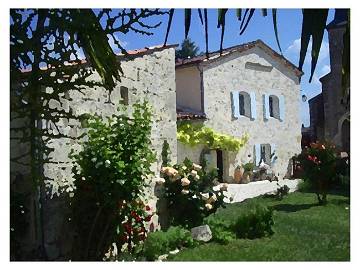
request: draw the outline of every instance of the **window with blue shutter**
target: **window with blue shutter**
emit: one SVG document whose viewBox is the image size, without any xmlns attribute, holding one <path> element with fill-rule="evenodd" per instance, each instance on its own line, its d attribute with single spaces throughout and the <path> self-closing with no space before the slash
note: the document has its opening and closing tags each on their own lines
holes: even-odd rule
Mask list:
<svg viewBox="0 0 360 270">
<path fill-rule="evenodd" d="M 285 111 L 285 104 L 284 97 L 285 96 L 281 95 L 279 97 L 279 119 L 280 121 L 284 121 Z"/>
<path fill-rule="evenodd" d="M 251 108 L 250 106 L 251 110 L 250 108 L 251 112 L 251 119 L 254 120 L 256 119 L 256 113 L 257 115 L 256 106 L 256 94 L 253 92 L 250 93 Z"/>
<path fill-rule="evenodd" d="M 263 94 L 263 110 L 264 118 L 265 120 L 269 119 L 270 116 L 269 111 L 269 95 L 267 94 Z"/>
<path fill-rule="evenodd" d="M 231 94 L 232 113 L 233 118 L 238 118 L 240 117 L 239 104 L 239 91 L 232 91 Z"/>
</svg>

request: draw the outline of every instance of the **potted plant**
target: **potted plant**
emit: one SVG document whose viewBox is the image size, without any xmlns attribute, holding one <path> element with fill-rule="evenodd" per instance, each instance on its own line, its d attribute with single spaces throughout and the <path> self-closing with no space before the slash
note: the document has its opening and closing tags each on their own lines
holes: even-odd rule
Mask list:
<svg viewBox="0 0 360 270">
<path fill-rule="evenodd" d="M 234 179 L 235 183 L 240 183 L 244 172 L 244 168 L 242 166 L 238 165 L 237 165 L 234 171 Z"/>
<path fill-rule="evenodd" d="M 253 173 L 254 165 L 254 164 L 250 162 L 243 165 L 243 167 L 244 171 L 241 183 L 245 184 L 250 182 L 251 177 Z"/>
</svg>

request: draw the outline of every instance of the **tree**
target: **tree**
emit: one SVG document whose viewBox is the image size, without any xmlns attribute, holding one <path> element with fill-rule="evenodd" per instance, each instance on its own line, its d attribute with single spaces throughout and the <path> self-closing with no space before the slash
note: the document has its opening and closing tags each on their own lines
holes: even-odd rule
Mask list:
<svg viewBox="0 0 360 270">
<path fill-rule="evenodd" d="M 108 41 L 113 41 L 118 50 L 126 55 L 126 51 L 119 41 L 118 35 L 127 33 L 130 31 L 144 35 L 152 35 L 152 30 L 162 23 L 148 24 L 144 19 L 167 13 L 158 9 L 123 9 L 116 11 L 105 9 L 98 11 L 87 9 L 10 9 L 10 138 L 11 154 L 10 158 L 11 170 L 11 192 L 24 193 L 24 186 L 30 181 L 33 188 L 26 190 L 30 197 L 28 205 L 38 205 L 33 218 L 37 238 L 34 247 L 36 259 L 47 259 L 43 237 L 42 224 L 44 220 L 43 213 L 48 198 L 47 193 L 52 193 L 53 188 L 62 187 L 60 193 L 73 189 L 70 182 L 59 186 L 55 179 L 49 179 L 43 173 L 43 164 L 55 162 L 48 157 L 53 150 L 47 142 L 60 137 L 75 138 L 61 133 L 56 124 L 59 120 L 72 118 L 82 120 L 80 116 L 75 116 L 71 111 L 67 111 L 56 106 L 51 106 L 50 101 L 62 104 L 62 97 L 70 90 L 76 90 L 80 92 L 86 87 L 103 86 L 109 91 L 109 95 L 115 84 L 115 80 L 120 81 L 122 70 Z M 101 76 L 101 82 L 97 83 L 86 79 L 95 71 Z M 44 124 L 53 126 L 58 131 L 51 134 Z M 19 252 L 23 258 L 13 257 L 11 259 L 34 259 L 25 256 L 24 252 Z M 16 242 L 21 236 L 12 231 L 15 236 L 10 238 Z M 17 219 L 11 219 L 11 227 L 16 228 Z M 17 243 L 11 243 L 12 247 Z"/>
<path fill-rule="evenodd" d="M 200 47 L 196 46 L 195 42 L 191 41 L 189 38 L 185 38 L 187 39 L 184 39 L 181 45 L 181 49 L 176 50 L 175 56 L 177 60 L 179 58 L 183 59 L 187 58 L 191 58 L 198 55 L 199 53 L 199 48 Z"/>
</svg>

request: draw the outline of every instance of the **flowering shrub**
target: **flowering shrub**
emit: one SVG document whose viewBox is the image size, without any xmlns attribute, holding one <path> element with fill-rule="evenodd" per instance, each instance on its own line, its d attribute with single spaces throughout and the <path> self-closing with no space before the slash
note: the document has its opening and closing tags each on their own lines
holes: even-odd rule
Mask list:
<svg viewBox="0 0 360 270">
<path fill-rule="evenodd" d="M 330 183 L 334 178 L 336 171 L 336 164 L 338 157 L 336 151 L 335 146 L 329 143 L 322 143 L 319 142 L 315 143 L 311 143 L 309 148 L 307 146 L 297 158 L 303 170 L 303 177 L 305 181 L 309 181 L 316 188 L 316 192 L 319 204 L 325 204 L 328 188 Z"/>
<path fill-rule="evenodd" d="M 75 163 L 73 170 L 76 188 L 71 200 L 73 214 L 72 221 L 77 229 L 77 237 L 75 241 L 75 259 L 100 260 L 113 242 L 119 249 L 125 245 L 129 253 L 135 252 L 135 247 L 144 240 L 147 234 L 146 229 L 146 223 L 150 221 L 151 215 L 149 207 L 144 204 L 142 199 L 147 177 L 151 175 L 150 166 L 155 157 L 150 147 L 151 115 L 149 106 L 145 103 L 133 105 L 133 112 L 130 116 L 124 112 L 119 115 L 114 115 L 105 121 L 99 117 L 92 117 L 87 122 L 88 130 L 87 134 L 88 138 L 83 144 L 80 152 L 70 154 Z"/>
<path fill-rule="evenodd" d="M 220 186 L 213 186 L 212 182 L 217 175 L 216 169 L 208 174 L 200 165 L 192 163 L 188 158 L 182 164 L 178 164 L 172 167 L 163 167 L 161 171 L 163 178 L 164 176 L 165 194 L 169 211 L 170 224 L 175 226 L 180 225 L 188 228 L 200 225 L 203 223 L 203 219 L 212 213 L 216 212 L 219 207 L 225 207 L 225 202 L 230 200 L 227 190 L 227 184 L 223 184 Z"/>
</svg>

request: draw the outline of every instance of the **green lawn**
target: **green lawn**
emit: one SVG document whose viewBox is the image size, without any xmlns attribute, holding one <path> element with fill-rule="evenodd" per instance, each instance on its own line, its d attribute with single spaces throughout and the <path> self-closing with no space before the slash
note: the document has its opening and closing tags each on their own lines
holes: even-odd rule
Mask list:
<svg viewBox="0 0 360 270">
<path fill-rule="evenodd" d="M 169 258 L 169 260 L 178 261 L 350 261 L 350 201 L 349 197 L 338 195 L 328 195 L 329 204 L 325 206 L 318 206 L 314 193 L 306 193 L 296 192 L 289 195 L 280 201 L 270 198 L 263 198 L 259 197 L 240 203 L 231 204 L 227 208 L 219 210 L 216 215 L 225 219 L 233 219 L 242 209 L 246 208 L 249 201 L 258 201 L 274 207 L 274 229 L 275 233 L 270 237 L 252 240 L 242 239 L 235 240 L 226 245 L 214 243 L 207 243 L 191 249 L 185 249 Z"/>
</svg>

